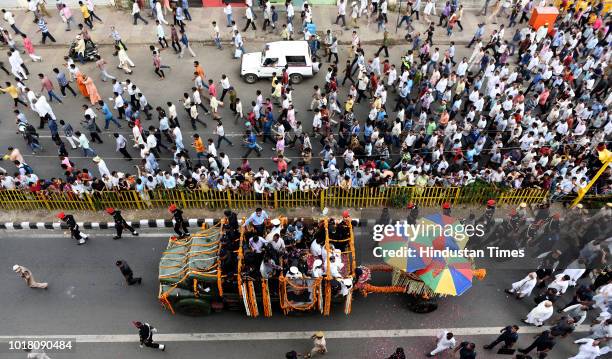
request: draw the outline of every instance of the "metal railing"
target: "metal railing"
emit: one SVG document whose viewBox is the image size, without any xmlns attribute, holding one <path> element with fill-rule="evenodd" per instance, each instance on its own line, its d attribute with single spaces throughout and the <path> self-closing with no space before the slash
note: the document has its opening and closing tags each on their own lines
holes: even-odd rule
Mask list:
<svg viewBox="0 0 612 359">
<path fill-rule="evenodd" d="M 485 190 L 457 187 L 408 187 L 390 186 L 388 187 L 372 187 L 344 189 L 337 187 L 316 191 L 299 191 L 291 192 L 285 190 L 262 194 L 227 190 L 221 191 L 200 189 L 196 190 L 176 189 L 172 190 L 158 189 L 153 191 L 139 192 L 134 190 L 122 191 L 107 191 L 77 194 L 72 192 L 50 193 L 44 191 L 30 192 L 19 190 L 0 190 L 0 208 L 6 210 L 34 210 L 38 209 L 57 210 L 99 210 L 109 207 L 128 209 L 164 208 L 173 203 L 184 208 L 204 208 L 209 209 L 228 208 L 241 209 L 259 207 L 284 208 L 315 207 L 363 208 L 388 206 L 393 207 L 401 207 L 410 201 L 425 207 L 438 206 L 445 202 L 456 204 L 481 204 L 492 197 L 501 204 L 538 203 L 545 201 L 550 197 L 548 191 L 543 189 L 489 189 Z"/>
</svg>

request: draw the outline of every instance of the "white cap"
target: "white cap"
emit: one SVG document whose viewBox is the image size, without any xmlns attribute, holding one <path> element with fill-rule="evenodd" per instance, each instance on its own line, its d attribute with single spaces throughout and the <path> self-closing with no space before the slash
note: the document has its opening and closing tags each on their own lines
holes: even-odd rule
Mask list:
<svg viewBox="0 0 612 359">
<path fill-rule="evenodd" d="M 295 266 L 291 266 L 289 270 L 290 272 L 290 273 L 294 274 L 298 274 L 299 272 L 298 268 Z"/>
<path fill-rule="evenodd" d="M 353 284 L 353 282 L 351 278 L 346 278 L 342 280 L 343 284 L 347 287 L 351 287 Z"/>
<path fill-rule="evenodd" d="M 95 162 L 100 162 L 101 160 L 102 159 L 98 156 L 96 156 L 91 160 Z"/>
<path fill-rule="evenodd" d="M 277 218 L 271 220 L 271 224 L 275 226 L 279 226 L 281 223 L 281 221 Z"/>
<path fill-rule="evenodd" d="M 578 203 L 576 207 L 579 209 L 582 209 L 584 207 L 583 204 L 579 203 L 579 205 Z"/>
<path fill-rule="evenodd" d="M 524 202 L 521 202 L 520 205 L 521 208 L 526 208 L 527 206 L 528 205 Z"/>
<path fill-rule="evenodd" d="M 316 259 L 313 264 L 313 267 L 321 267 L 322 265 L 322 260 L 318 259 Z"/>
<path fill-rule="evenodd" d="M 18 270 L 20 266 L 16 264 L 13 266 L 13 271 L 17 271 Z"/>
</svg>

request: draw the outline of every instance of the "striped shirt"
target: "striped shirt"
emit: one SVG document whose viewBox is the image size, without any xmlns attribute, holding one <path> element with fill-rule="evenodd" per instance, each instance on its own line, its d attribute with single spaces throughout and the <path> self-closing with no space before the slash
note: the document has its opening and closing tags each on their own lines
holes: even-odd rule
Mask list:
<svg viewBox="0 0 612 359">
<path fill-rule="evenodd" d="M 44 19 L 40 18 L 37 24 L 41 32 L 44 33 L 48 32 L 48 28 Z"/>
</svg>

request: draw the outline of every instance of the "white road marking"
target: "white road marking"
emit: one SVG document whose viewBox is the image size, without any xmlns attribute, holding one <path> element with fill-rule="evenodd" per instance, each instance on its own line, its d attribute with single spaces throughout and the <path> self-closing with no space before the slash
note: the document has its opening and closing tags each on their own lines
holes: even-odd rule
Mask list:
<svg viewBox="0 0 612 359">
<path fill-rule="evenodd" d="M 34 239 L 50 239 L 65 238 L 69 238 L 70 236 L 67 228 L 66 231 L 68 234 L 51 233 L 47 234 L 43 233 L 34 233 L 17 230 L 8 232 L 10 233 L 9 238 L 13 239 L 14 238 L 25 239 L 29 238 Z M 139 233 L 139 237 L 133 237 L 127 236 L 126 239 L 135 238 L 169 238 L 173 233 L 170 228 L 169 231 L 161 233 Z M 94 239 L 102 237 L 111 237 L 115 236 L 115 233 L 100 233 L 96 232 L 92 233 L 88 231 L 90 239 Z M 2 238 L 0 235 L 0 241 Z"/>
<path fill-rule="evenodd" d="M 311 338 L 313 331 L 297 331 L 293 332 L 254 332 L 232 333 L 183 333 L 155 334 L 155 340 L 161 342 L 191 342 L 224 341 L 290 340 Z M 439 333 L 440 327 L 430 329 L 405 329 L 325 331 L 326 339 L 392 338 L 423 337 L 434 337 Z M 16 339 L 36 339 L 73 338 L 79 343 L 115 343 L 138 342 L 138 335 L 132 334 L 73 335 L 65 335 L 25 336 L 0 336 L 0 342 Z M 466 327 L 464 328 L 443 328 L 457 335 L 463 336 L 486 335 L 499 335 L 500 327 Z M 544 328 L 531 327 L 521 327 L 521 333 L 530 334 L 542 333 Z M 588 332 L 590 327 L 586 325 L 579 325 L 574 332 Z"/>
<path fill-rule="evenodd" d="M 66 235 L 55 232 L 47 233 L 49 232 L 41 233 L 31 233 L 31 231 L 15 230 L 6 230 L 3 232 L 11 235 L 6 237 L 13 239 L 15 238 L 24 239 L 46 239 L 69 238 L 70 236 L 67 228 L 65 229 Z M 144 238 L 169 238 L 169 236 L 174 235 L 174 233 L 171 228 L 142 228 L 139 230 L 152 230 L 157 232 L 152 233 L 144 232 L 139 232 L 139 237 Z M 116 234 L 113 232 L 109 233 L 85 230 L 89 232 L 90 238 L 111 237 Z M 355 235 L 359 235 L 365 233 L 356 229 Z M 2 231 L 0 231 L 0 240 L 3 239 Z M 131 238 L 130 236 L 125 238 Z"/>
</svg>

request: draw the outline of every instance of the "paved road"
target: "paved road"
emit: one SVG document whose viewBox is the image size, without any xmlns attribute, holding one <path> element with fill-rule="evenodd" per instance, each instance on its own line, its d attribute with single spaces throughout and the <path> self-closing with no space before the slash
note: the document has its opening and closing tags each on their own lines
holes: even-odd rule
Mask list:
<svg viewBox="0 0 612 359">
<path fill-rule="evenodd" d="M 163 52 L 163 62 L 171 66 L 165 81 L 159 81 L 153 70 L 148 46 L 143 45 L 129 46 L 129 55 L 137 65 L 133 74 L 127 76 L 115 68 L 117 60 L 112 55 L 112 49 L 107 46 L 101 47 L 101 55 L 111 64 L 109 72 L 122 80 L 129 78 L 141 89 L 153 107 L 160 105 L 165 108 L 166 101 L 172 101 L 177 107 L 182 128 L 185 146 L 189 146 L 193 132 L 189 125 L 189 121 L 180 101 L 184 92 L 191 93 L 193 61 L 189 56 L 179 60 L 170 50 Z M 240 61 L 231 59 L 231 51 L 227 49 L 220 51 L 208 46 L 196 45 L 194 49 L 209 78 L 219 81 L 221 74 L 225 73 L 236 88 L 246 114 L 250 109 L 250 101 L 256 98 L 255 91 L 260 88 L 265 97 L 269 93 L 270 81 L 264 80 L 250 86 L 240 79 Z M 24 140 L 17 135 L 12 111 L 0 113 L 0 152 L 10 145 L 20 148 L 27 161 L 39 176 L 47 178 L 63 176 L 55 145 L 51 141 L 48 129 L 40 130 L 41 142 L 45 150 L 33 157 Z M 116 170 L 134 174 L 136 161 L 127 162 L 116 152 L 112 133 L 116 131 L 124 134 L 131 144 L 131 132 L 124 121 L 124 127 L 118 131 L 113 123 L 110 129 L 101 135 L 104 143 L 91 145 L 105 161 L 111 171 Z M 28 58 L 26 62 L 32 74 L 26 84 L 39 93 L 40 85 L 37 74 L 42 72 L 50 76 L 59 94 L 52 68 L 61 66 L 66 51 L 59 49 L 42 49 L 38 52 L 45 60 L 41 63 L 32 63 Z M 324 74 L 320 72 L 316 78 L 307 80 L 295 87 L 294 96 L 295 107 L 299 112 L 297 117 L 303 124 L 305 130 L 311 131 L 313 113 L 307 111 L 313 86 L 324 84 Z M 244 132 L 244 124 L 235 124 L 229 108 L 224 108 L 222 114 L 225 129 L 235 146 L 231 148 L 223 143 L 220 150 L 230 155 L 232 167 L 237 167 L 246 149 L 239 146 Z M 63 104 L 51 103 L 57 117 L 71 123 L 75 129 L 83 130 L 79 123 L 83 117 L 82 105 L 90 103 L 80 95 L 74 99 L 69 93 Z M 102 97 L 106 102 L 112 95 L 112 83 L 102 82 L 93 62 L 79 66 L 83 72 L 92 76 Z M 272 143 L 262 144 L 264 148 L 261 159 L 253 153 L 249 159 L 252 168 L 263 166 L 270 170 L 277 168 L 272 159 Z M 66 141 L 71 158 L 79 168 L 85 167 L 91 170 L 98 176 L 97 168 L 90 158 L 84 158 L 81 149 L 72 150 Z M 207 116 L 208 129 L 199 124 L 196 132 L 206 139 L 215 137 L 212 133 L 215 123 Z M 369 111 L 367 104 L 356 105 L 357 118 L 364 119 Z M 159 168 L 167 170 L 171 156 L 170 152 L 163 152 Z M 12 101 L 8 95 L 0 96 L 0 107 L 12 109 Z M 38 126 L 38 116 L 28 108 L 25 113 L 29 121 Z M 400 56 L 400 47 L 391 48 L 391 62 L 397 63 Z M 314 147 L 313 155 L 317 156 L 321 148 L 318 139 L 311 138 Z M 296 159 L 300 155 L 296 150 L 286 149 L 286 157 Z M 15 167 L 10 163 L 0 161 L 0 165 L 12 173 Z M 460 46 L 456 57 L 469 56 L 469 51 Z M 151 122 L 143 121 L 143 127 L 159 124 L 156 115 Z M 347 55 L 343 49 L 340 55 L 341 70 Z M 340 96 L 341 102 L 346 99 L 347 84 L 342 90 Z M 389 93 L 388 104 L 394 106 L 395 96 Z M 139 153 L 130 146 L 129 150 L 133 157 L 139 158 Z M 366 54 L 370 57 L 377 48 L 367 47 Z M 4 73 L 0 73 L 0 83 L 10 80 Z M 259 50 L 247 42 L 246 46 L 249 51 Z M 99 113 L 98 124 L 103 127 L 103 117 Z M 318 168 L 318 161 L 314 160 L 313 167 Z M 441 54 L 447 47 L 441 46 Z M 321 71 L 325 72 L 327 67 L 323 66 Z"/>
<path fill-rule="evenodd" d="M 92 241 L 86 246 L 77 246 L 59 231 L 0 232 L 0 263 L 4 263 L 0 275 L 3 291 L 0 308 L 0 336 L 45 335 L 134 335 L 130 320 L 147 320 L 160 328 L 160 333 L 179 335 L 170 344 L 174 358 L 184 358 L 201 350 L 227 358 L 239 357 L 268 358 L 282 357 L 284 352 L 291 349 L 306 351 L 308 344 L 307 340 L 281 339 L 271 342 L 259 340 L 243 340 L 235 334 L 232 342 L 176 342 L 182 333 L 241 333 L 280 332 L 280 336 L 292 338 L 287 332 L 338 331 L 356 331 L 356 337 L 368 336 L 367 330 L 404 330 L 401 339 L 393 332 L 385 332 L 381 338 L 330 339 L 331 358 L 381 358 L 401 344 L 415 354 L 424 353 L 433 340 L 418 329 L 462 328 L 465 334 L 457 337 L 474 341 L 480 346 L 489 341 L 493 329 L 518 322 L 531 308 L 531 301 L 520 302 L 508 297 L 501 289 L 527 272 L 528 264 L 516 263 L 521 269 L 513 269 L 511 263 L 496 270 L 492 263 L 477 263 L 490 271 L 484 282 L 475 281 L 473 289 L 461 297 L 443 299 L 438 310 L 424 316 L 407 311 L 403 296 L 372 294 L 366 298 L 356 298 L 351 316 L 342 315 L 341 308 L 333 308 L 331 318 L 324 318 L 319 315 L 297 315 L 286 317 L 276 312 L 272 318 L 247 319 L 241 312 L 225 312 L 202 318 L 191 318 L 164 312 L 156 300 L 158 290 L 156 281 L 158 261 L 167 240 L 160 235 L 167 230 L 144 230 L 141 237 L 113 241 L 111 231 L 91 232 Z M 86 349 L 88 359 L 157 357 L 162 354 L 139 351 L 136 344 L 118 343 L 85 343 L 78 345 L 78 353 Z M 39 279 L 51 283 L 48 291 L 39 291 L 27 289 L 9 268 L 15 263 L 28 266 Z M 127 260 L 138 275 L 144 275 L 142 287 L 126 287 L 113 262 L 120 258 Z M 361 229 L 357 235 L 358 258 L 361 263 L 377 263 L 370 253 L 373 246 L 369 229 Z M 554 350 L 552 358 L 565 358 L 576 349 L 567 337 Z M 526 345 L 531 334 L 524 334 L 519 344 Z M 375 283 L 386 283 L 388 278 L 376 276 Z M 84 356 L 59 356 L 54 357 L 79 358 Z"/>
</svg>

